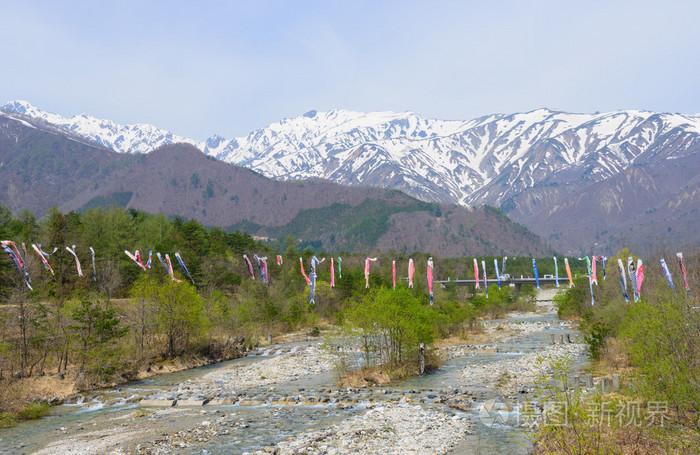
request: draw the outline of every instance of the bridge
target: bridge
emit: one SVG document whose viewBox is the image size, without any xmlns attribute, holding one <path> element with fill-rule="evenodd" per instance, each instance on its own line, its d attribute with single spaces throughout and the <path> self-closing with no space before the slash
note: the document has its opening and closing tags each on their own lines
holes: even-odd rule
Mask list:
<svg viewBox="0 0 700 455">
<path fill-rule="evenodd" d="M 515 288 L 516 292 L 519 292 L 523 284 L 531 284 L 535 286 L 537 285 L 537 280 L 533 277 L 520 277 L 502 276 L 500 282 L 502 286 L 510 286 Z M 433 283 L 439 284 L 443 287 L 450 286 L 476 286 L 477 280 L 473 279 L 467 279 L 465 280 L 437 280 Z M 538 280 L 540 284 L 556 284 L 557 279 L 551 275 L 546 275 Z M 482 285 L 486 282 L 486 286 L 499 283 L 496 278 L 487 278 L 487 280 L 480 279 L 478 282 Z M 559 277 L 558 280 L 560 286 L 564 286 L 569 284 L 568 277 Z"/>
</svg>

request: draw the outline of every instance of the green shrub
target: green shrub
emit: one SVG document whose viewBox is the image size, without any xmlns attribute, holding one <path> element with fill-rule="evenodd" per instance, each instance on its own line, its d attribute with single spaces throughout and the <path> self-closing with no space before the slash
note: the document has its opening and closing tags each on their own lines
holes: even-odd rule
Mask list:
<svg viewBox="0 0 700 455">
<path fill-rule="evenodd" d="M 409 289 L 405 287 L 400 287 L 395 290 L 384 288 L 373 290 L 351 306 L 346 315 L 348 323 L 352 326 L 360 329 L 364 342 L 364 349 L 367 354 L 366 361 L 369 366 L 371 359 L 370 353 L 375 353 L 383 364 L 397 366 L 414 357 L 422 342 L 427 346 L 435 339 L 439 317 L 435 308 L 424 306 L 418 298 L 414 297 Z"/>
<path fill-rule="evenodd" d="M 31 402 L 26 405 L 26 407 L 17 413 L 18 418 L 24 420 L 30 420 L 37 419 L 45 415 L 49 412 L 50 408 L 49 404 L 45 402 Z"/>
<path fill-rule="evenodd" d="M 563 292 L 558 293 L 553 299 L 553 303 L 557 306 L 558 318 L 568 320 L 582 318 L 586 311 L 590 309 L 590 294 L 588 290 L 589 286 L 587 277 L 583 277 L 575 279 L 575 285 Z"/>
<path fill-rule="evenodd" d="M 621 336 L 625 343 L 632 364 L 637 367 L 636 381 L 639 392 L 642 396 L 651 397 L 655 400 L 668 402 L 670 408 L 674 408 L 681 422 L 700 432 L 700 314 L 687 297 L 681 296 L 676 297 L 669 292 L 666 299 L 659 299 L 653 303 L 641 302 L 634 305 L 625 319 L 621 331 Z"/>
</svg>

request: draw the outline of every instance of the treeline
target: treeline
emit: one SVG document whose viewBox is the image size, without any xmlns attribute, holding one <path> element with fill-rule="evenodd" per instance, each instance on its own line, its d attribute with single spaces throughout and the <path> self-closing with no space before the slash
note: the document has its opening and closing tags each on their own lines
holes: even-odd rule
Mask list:
<svg viewBox="0 0 700 455">
<path fill-rule="evenodd" d="M 287 268 L 299 270 L 296 260 L 298 256 L 304 257 L 305 263 L 314 252 L 320 257 L 328 256 L 325 252 L 308 248 L 298 252 L 297 246 L 308 241 L 297 240 L 290 236 L 283 242 L 258 242 L 245 232 L 227 232 L 218 227 L 208 228 L 193 219 L 171 218 L 135 210 L 94 208 L 82 213 L 71 212 L 66 215 L 52 208 L 40 221 L 26 209 L 14 217 L 5 206 L 0 206 L 0 239 L 26 244 L 28 269 L 37 293 L 61 300 L 75 290 L 100 291 L 110 298 L 128 297 L 131 286 L 143 271 L 124 254 L 124 250 L 141 252 L 143 258 L 152 249 L 155 263 L 148 273 L 163 277 L 166 273 L 156 260 L 155 252 L 168 253 L 179 252 L 193 277 L 198 291 L 206 293 L 216 290 L 229 294 L 235 293 L 248 273 L 241 256 L 245 253 L 271 257 L 269 263 L 274 265 L 274 256 L 281 253 L 285 259 Z M 416 261 L 416 282 L 424 281 L 424 265 L 430 253 L 385 252 L 379 255 L 379 261 L 372 266 L 374 284 L 391 284 L 391 260 L 397 260 L 398 277 L 406 277 L 409 256 Z M 435 258 L 437 279 L 460 279 L 473 278 L 472 258 Z M 507 273 L 516 276 L 533 276 L 531 257 L 511 258 L 507 262 Z M 9 288 L 15 285 L 12 263 L 8 260 L 0 260 L 0 296 L 7 297 Z M 44 272 L 41 262 L 29 246 L 33 243 L 43 245 L 44 251 L 59 248 L 49 261 L 54 269 L 55 275 Z M 345 251 L 335 251 L 336 255 L 342 255 L 346 267 L 351 268 L 363 264 L 364 256 L 352 255 Z M 82 280 L 77 277 L 73 258 L 64 248 L 74 245 L 86 275 Z M 494 258 L 502 265 L 502 257 L 478 257 L 481 280 L 481 261 L 486 260 L 488 279 L 495 279 Z M 554 274 L 554 264 L 552 258 L 542 258 L 538 260 L 539 275 Z M 97 280 L 93 282 L 89 246 L 96 251 Z M 582 273 L 586 267 L 579 261 L 571 261 L 573 273 Z M 330 281 L 329 271 L 327 265 L 320 270 L 319 280 Z M 559 257 L 559 276 L 566 282 L 563 257 Z M 286 275 L 276 275 L 277 270 L 272 270 L 272 281 L 290 278 Z M 300 291 L 304 286 L 303 281 L 296 279 Z"/>
<path fill-rule="evenodd" d="M 690 292 L 686 291 L 683 273 L 674 251 L 660 251 L 644 259 L 644 278 L 641 288 L 641 298 L 635 303 L 628 273 L 626 269 L 628 302 L 624 299 L 617 262 L 619 257 L 625 265 L 630 254 L 625 248 L 607 261 L 605 281 L 599 271 L 598 284 L 592 286 L 595 303 L 591 303 L 591 287 L 586 276 L 576 279 L 576 286 L 554 298 L 562 318 L 579 320 L 592 358 L 594 372 L 603 375 L 620 374 L 622 389 L 616 397 L 590 397 L 568 415 L 572 418 L 565 432 L 558 428 L 544 428 L 540 440 L 540 453 L 562 453 L 571 447 L 579 447 L 581 453 L 695 453 L 700 442 L 700 288 L 700 250 L 684 251 L 684 262 Z M 659 258 L 665 258 L 672 276 L 673 288 L 668 284 Z M 601 419 L 595 412 L 626 418 Z M 655 425 L 647 424 L 656 416 Z M 635 424 L 624 423 L 633 420 Z"/>
<path fill-rule="evenodd" d="M 202 356 L 217 360 L 234 357 L 242 345 L 251 345 L 270 334 L 317 327 L 322 324 L 360 324 L 358 307 L 376 299 L 373 291 L 392 289 L 392 260 L 397 261 L 398 296 L 412 296 L 400 305 L 429 306 L 426 271 L 427 253 L 410 254 L 416 263 L 415 286 L 408 290 L 406 283 L 409 254 L 394 252 L 378 254 L 379 260 L 371 264 L 370 289 L 365 288 L 364 255 L 336 252 L 335 287 L 330 286 L 329 258 L 319 266 L 314 306 L 309 303 L 309 289 L 300 271 L 299 256 L 307 268 L 312 254 L 327 258 L 325 251 L 298 250 L 299 241 L 291 237 L 280 243 L 261 243 L 245 233 L 205 227 L 196 221 L 150 214 L 136 210 L 94 208 L 82 213 L 63 213 L 53 208 L 40 221 L 26 211 L 15 216 L 0 206 L 0 239 L 27 245 L 26 265 L 33 289 L 29 290 L 4 252 L 0 265 L 0 379 L 73 372 L 83 388 L 105 381 L 135 378 L 139 371 L 165 359 L 181 356 Z M 435 306 L 429 310 L 421 341 L 428 344 L 436 337 L 464 333 L 481 314 L 501 314 L 519 301 L 508 288 L 500 291 L 494 283 L 487 298 L 466 287 L 435 288 Z M 435 259 L 436 279 L 473 278 L 472 259 Z M 172 264 L 179 282 L 173 282 L 154 255 L 179 252 L 195 283 L 191 284 L 176 264 Z M 269 283 L 263 283 L 254 261 L 256 280 L 251 279 L 242 255 L 268 257 Z M 531 258 L 508 260 L 509 273 L 531 275 Z M 123 252 L 140 250 L 144 263 L 150 250 L 154 253 L 152 267 L 144 271 Z M 403 350 L 389 354 L 390 359 L 410 359 L 417 346 L 413 334 Z M 40 244 L 49 255 L 53 274 L 46 269 L 30 244 Z M 75 259 L 64 247 L 74 245 L 85 276 L 78 276 Z M 373 314 L 365 315 L 379 322 L 385 311 L 375 304 Z M 96 252 L 94 277 L 90 247 Z M 274 260 L 278 253 L 284 258 L 281 266 Z M 489 279 L 495 279 L 494 269 L 488 268 Z M 539 272 L 549 273 L 544 261 Z M 484 258 L 492 266 L 494 258 Z"/>
</svg>

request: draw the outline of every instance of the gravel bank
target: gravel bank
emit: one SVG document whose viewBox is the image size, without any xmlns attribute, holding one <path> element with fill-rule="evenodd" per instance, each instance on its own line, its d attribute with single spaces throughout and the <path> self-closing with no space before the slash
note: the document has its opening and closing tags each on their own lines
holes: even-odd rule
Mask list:
<svg viewBox="0 0 700 455">
<path fill-rule="evenodd" d="M 210 373 L 202 377 L 198 382 L 207 383 L 214 382 L 227 389 L 240 389 L 292 381 L 324 372 L 333 370 L 334 364 L 334 358 L 328 352 L 317 346 L 312 345 L 298 348 L 293 352 L 270 358 L 242 368 L 235 366 L 231 368 Z"/>
<path fill-rule="evenodd" d="M 275 454 L 283 455 L 302 454 L 320 454 L 335 455 L 360 453 L 365 454 L 384 454 L 388 455 L 413 454 L 443 454 L 448 452 L 467 434 L 469 427 L 468 421 L 459 415 L 451 415 L 434 410 L 425 409 L 418 405 L 402 404 L 393 405 L 389 404 L 371 409 L 362 415 L 354 417 L 322 431 L 316 431 L 301 435 L 291 441 L 280 442 L 276 447 L 267 447 L 254 453 L 254 455 Z"/>
<path fill-rule="evenodd" d="M 586 355 L 586 344 L 569 344 L 567 345 L 550 345 L 537 352 L 529 353 L 514 359 L 506 359 L 483 365 L 470 366 L 463 369 L 461 376 L 467 386 L 473 384 L 494 388 L 498 388 L 506 392 L 515 393 L 524 387 L 531 386 L 536 378 L 545 375 L 552 373 L 551 362 L 567 356 L 573 359 Z M 541 364 L 537 359 L 542 359 Z"/>
<path fill-rule="evenodd" d="M 243 367 L 237 364 L 207 374 L 198 379 L 185 381 L 174 388 L 151 395 L 149 399 L 199 400 L 204 399 L 210 400 L 215 398 L 229 396 L 239 391 L 262 386 L 289 382 L 334 370 L 334 359 L 329 353 L 317 346 L 298 347 L 292 352 L 269 358 L 260 361 Z"/>
</svg>

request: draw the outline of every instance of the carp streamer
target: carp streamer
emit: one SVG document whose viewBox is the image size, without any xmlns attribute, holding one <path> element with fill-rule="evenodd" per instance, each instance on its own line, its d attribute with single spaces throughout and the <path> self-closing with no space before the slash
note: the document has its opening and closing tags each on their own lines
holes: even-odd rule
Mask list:
<svg viewBox="0 0 700 455">
<path fill-rule="evenodd" d="M 50 271 L 53 276 L 54 272 L 49 263 L 46 257 L 39 247 L 36 246 L 38 245 L 32 244 L 31 246 L 40 258 L 46 270 Z"/>
<path fill-rule="evenodd" d="M 93 271 L 93 280 L 97 282 L 96 275 L 95 256 L 95 252 L 93 248 L 94 247 L 89 247 L 89 248 L 91 252 L 92 263 Z M 150 266 L 150 252 L 149 254 L 149 268 Z"/>
<path fill-rule="evenodd" d="M 676 293 L 673 281 L 672 276 L 666 262 L 665 262 L 664 258 L 661 258 L 660 260 L 663 270 L 665 276 L 668 283 L 670 287 L 674 292 L 674 294 Z"/>
<path fill-rule="evenodd" d="M 378 259 L 376 257 L 374 258 L 367 257 L 365 263 L 365 272 L 366 284 L 366 288 L 369 288 L 369 282 L 370 266 L 370 262 L 374 262 Z"/>
<path fill-rule="evenodd" d="M 488 288 L 487 275 L 486 271 L 485 260 L 482 260 L 483 281 L 484 285 L 485 295 L 487 299 L 488 297 Z"/>
<path fill-rule="evenodd" d="M 570 284 L 570 287 L 573 287 L 574 285 L 572 277 L 572 275 L 569 263 L 568 258 L 566 258 L 564 260 L 565 262 L 565 266 L 567 274 L 568 279 Z"/>
<path fill-rule="evenodd" d="M 536 281 L 537 289 L 540 289 L 540 286 L 538 274 L 535 257 L 532 261 L 534 273 Z"/>
<path fill-rule="evenodd" d="M 83 275 L 80 263 L 76 253 L 75 252 L 75 245 L 72 245 L 72 248 L 66 247 L 66 250 L 70 252 L 74 257 L 76 262 L 77 271 L 79 276 L 82 277 Z"/>
<path fill-rule="evenodd" d="M 429 256 L 427 263 L 427 277 L 429 289 L 430 299 L 430 305 L 433 305 L 433 258 Z"/>
<path fill-rule="evenodd" d="M 334 258 L 331 257 L 330 260 L 330 270 L 331 278 L 330 285 L 331 287 L 335 287 L 334 278 Z"/>
<path fill-rule="evenodd" d="M 22 257 L 17 248 L 15 243 L 11 241 L 4 240 L 0 242 L 4 250 L 9 256 L 15 265 L 20 275 L 29 289 L 33 290 L 30 284 L 30 279 L 28 274 L 26 270 L 25 263 L 22 258 Z"/>
<path fill-rule="evenodd" d="M 131 259 L 140 267 L 145 271 L 147 268 L 141 261 L 139 252 L 137 249 L 134 254 L 131 254 L 128 250 L 124 250 L 125 254 Z"/>
<path fill-rule="evenodd" d="M 494 259 L 494 266 L 496 274 L 498 287 L 501 289 L 501 278 L 499 273 L 498 260 L 496 259 Z"/>
<path fill-rule="evenodd" d="M 243 256 L 244 260 L 245 259 L 249 273 L 250 273 L 252 279 L 255 279 L 253 268 L 251 263 L 249 259 L 245 253 Z"/>
<path fill-rule="evenodd" d="M 623 295 L 624 298 L 626 302 L 629 302 L 629 299 L 627 291 L 627 286 L 625 273 L 625 269 L 624 267 L 621 259 L 617 259 L 619 272 L 619 276 L 620 284 Z"/>
<path fill-rule="evenodd" d="M 628 261 L 627 264 L 630 281 L 633 291 L 633 297 L 635 303 L 640 299 L 637 283 L 637 275 L 634 260 L 632 257 L 628 257 Z"/>
<path fill-rule="evenodd" d="M 684 265 L 683 256 L 682 252 L 677 252 L 676 255 L 679 261 L 679 263 L 682 273 L 684 281 L 685 288 L 688 295 L 690 295 L 688 282 L 687 277 L 686 269 Z"/>
<path fill-rule="evenodd" d="M 190 274 L 181 257 L 179 253 L 177 252 L 176 251 L 175 256 L 178 261 L 178 262 L 184 271 L 186 275 L 192 282 L 194 285 L 194 281 Z M 150 254 L 149 256 L 149 265 L 150 263 Z"/>
</svg>

